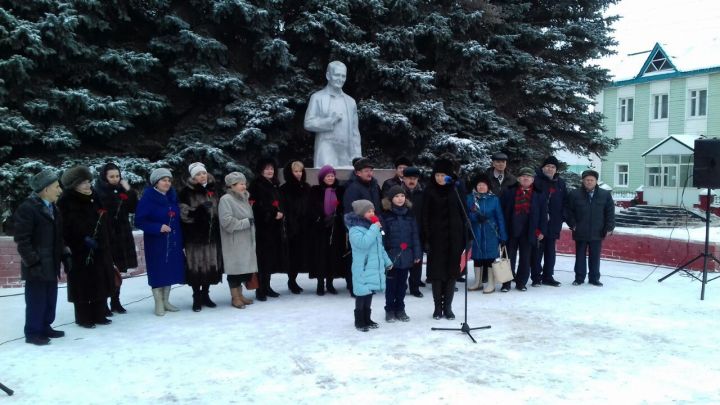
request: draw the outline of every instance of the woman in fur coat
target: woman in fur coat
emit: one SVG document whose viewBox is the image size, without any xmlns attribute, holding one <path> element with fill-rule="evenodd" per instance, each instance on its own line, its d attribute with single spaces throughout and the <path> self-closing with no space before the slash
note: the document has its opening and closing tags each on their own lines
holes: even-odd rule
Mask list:
<svg viewBox="0 0 720 405">
<path fill-rule="evenodd" d="M 218 284 L 221 280 L 222 274 L 222 255 L 220 241 L 218 206 L 219 197 L 214 178 L 199 161 L 189 165 L 188 170 L 190 174 L 187 184 L 180 192 L 178 197 L 183 231 L 185 252 L 187 261 L 186 274 L 186 282 L 193 288 L 193 300 L 192 309 L 196 312 L 201 311 L 203 305 L 212 308 L 217 306 L 209 297 L 209 286 Z"/>
<path fill-rule="evenodd" d="M 128 269 L 138 267 L 136 247 L 128 214 L 134 214 L 137 206 L 138 198 L 137 192 L 131 189 L 127 181 L 122 179 L 119 167 L 113 163 L 108 163 L 100 169 L 99 177 L 95 180 L 95 188 L 103 207 L 108 210 L 107 214 L 110 222 L 110 231 L 111 249 L 114 266 L 120 273 L 126 273 Z M 111 311 L 118 313 L 127 313 L 119 301 L 120 291 L 119 284 L 114 290 L 111 297 Z"/>
<path fill-rule="evenodd" d="M 311 241 L 309 237 L 310 231 L 309 198 L 310 186 L 306 180 L 306 172 L 302 162 L 295 160 L 289 162 L 283 169 L 285 183 L 280 186 L 281 205 L 284 209 L 286 229 L 288 242 L 289 263 L 288 272 L 288 288 L 294 294 L 300 294 L 303 290 L 296 282 L 298 273 L 308 273 L 310 265 Z"/>
</svg>

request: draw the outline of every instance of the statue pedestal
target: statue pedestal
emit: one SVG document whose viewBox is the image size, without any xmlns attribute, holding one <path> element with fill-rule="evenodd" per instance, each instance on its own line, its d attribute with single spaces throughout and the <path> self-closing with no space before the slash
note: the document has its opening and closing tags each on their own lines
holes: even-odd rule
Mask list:
<svg viewBox="0 0 720 405">
<path fill-rule="evenodd" d="M 382 186 L 383 182 L 388 179 L 393 177 L 395 174 L 395 169 L 374 169 L 374 176 L 377 181 L 379 186 Z M 345 183 L 350 177 L 354 170 L 350 168 L 336 168 L 336 176 L 341 184 Z M 317 177 L 319 168 L 306 168 L 307 182 L 311 185 L 317 185 L 318 181 Z M 281 179 L 279 180 L 282 182 L 285 180 Z"/>
</svg>

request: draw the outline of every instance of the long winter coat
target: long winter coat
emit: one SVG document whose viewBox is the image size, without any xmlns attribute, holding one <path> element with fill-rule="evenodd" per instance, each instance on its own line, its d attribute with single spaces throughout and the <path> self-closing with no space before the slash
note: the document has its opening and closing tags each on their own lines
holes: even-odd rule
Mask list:
<svg viewBox="0 0 720 405">
<path fill-rule="evenodd" d="M 494 168 L 490 167 L 485 172 L 489 178 L 491 183 L 490 186 L 490 191 L 501 199 L 504 193 L 508 188 L 516 186 L 518 183 L 517 178 L 513 175 L 507 170 L 505 170 L 504 176 L 502 184 L 494 177 Z"/>
<path fill-rule="evenodd" d="M 566 218 L 568 226 L 573 230 L 573 239 L 577 241 L 594 241 L 604 239 L 608 232 L 613 231 L 615 226 L 614 205 L 611 193 L 596 186 L 592 200 L 590 200 L 589 193 L 582 187 L 572 190 L 569 194 L 566 209 Z"/>
<path fill-rule="evenodd" d="M 195 286 L 220 283 L 222 274 L 222 253 L 220 243 L 220 235 L 218 215 L 218 206 L 219 196 L 215 186 L 216 184 L 212 175 L 208 174 L 208 183 L 204 186 L 198 183 L 193 179 L 188 179 L 187 184 L 180 192 L 178 197 L 186 258 L 186 283 Z M 213 206 L 208 209 L 203 204 L 209 201 Z"/>
<path fill-rule="evenodd" d="M 309 210 L 309 200 L 310 186 L 306 180 L 306 173 L 304 169 L 301 180 L 297 180 L 292 173 L 291 162 L 283 170 L 285 183 L 279 187 L 281 203 L 283 210 L 288 242 L 289 262 L 294 272 L 301 273 L 309 272 L 311 261 L 310 253 L 312 248 L 312 243 L 310 239 L 311 221 Z"/>
<path fill-rule="evenodd" d="M 254 273 L 258 271 L 256 252 L 256 243 L 253 210 L 249 203 L 249 194 L 246 190 L 242 195 L 231 190 L 220 199 L 218 208 L 219 214 L 220 233 L 222 246 L 224 270 L 227 275 L 236 275 Z"/>
<path fill-rule="evenodd" d="M 559 239 L 565 214 L 565 204 L 567 197 L 567 189 L 565 181 L 556 174 L 552 179 L 549 178 L 538 168 L 533 185 L 541 191 L 546 198 L 547 216 L 547 233 L 545 237 L 553 239 Z"/>
<path fill-rule="evenodd" d="M 288 259 L 288 242 L 284 219 L 276 220 L 276 214 L 284 211 L 280 201 L 279 185 L 276 180 L 270 181 L 259 174 L 249 188 L 250 198 L 254 213 L 256 230 L 257 256 L 259 272 L 266 273 L 287 273 Z"/>
<path fill-rule="evenodd" d="M 37 194 L 34 193 L 19 206 L 14 215 L 15 230 L 14 237 L 21 260 L 21 279 L 29 281 L 57 281 L 60 276 L 60 266 L 64 249 L 62 218 L 60 211 L 52 204 L 54 213 L 52 218 L 49 214 L 45 204 Z"/>
<path fill-rule="evenodd" d="M 547 231 L 547 221 L 540 220 L 546 217 L 546 202 L 545 195 L 539 190 L 533 186 L 533 191 L 529 215 L 529 222 L 526 236 L 531 244 L 537 243 L 538 232 L 545 235 Z M 514 186 L 507 189 L 501 199 L 501 206 L 503 211 L 507 234 L 509 238 L 514 238 L 514 228 L 521 225 L 514 223 L 516 216 L 514 215 L 515 199 L 519 183 Z"/>
<path fill-rule="evenodd" d="M 344 187 L 337 185 L 337 179 L 332 187 L 323 183 L 313 186 L 310 191 L 309 206 L 310 216 L 312 220 L 311 228 L 312 256 L 314 260 L 309 273 L 310 278 L 348 278 L 348 263 L 349 255 L 346 255 L 350 248 L 347 242 L 347 230 L 344 224 L 342 202 L 344 198 Z M 329 187 L 334 189 L 338 203 L 333 214 L 326 217 L 324 211 L 325 190 Z"/>
<path fill-rule="evenodd" d="M 451 184 L 441 186 L 433 181 L 425 190 L 423 204 L 422 227 L 427 246 L 427 264 L 426 273 L 429 280 L 445 281 L 457 279 L 460 274 L 460 258 L 469 240 L 464 222 L 463 206 L 464 202 L 459 199 L 454 189 L 455 185 Z"/>
<path fill-rule="evenodd" d="M 498 197 L 491 193 L 479 193 L 473 192 L 466 198 L 467 210 L 472 226 L 475 239 L 472 248 L 472 256 L 473 260 L 484 260 L 499 258 L 499 243 L 508 240 L 503 215 Z"/>
<path fill-rule="evenodd" d="M 343 203 L 345 214 L 352 212 L 352 202 L 359 200 L 368 200 L 373 203 L 375 210 L 379 212 L 381 208 L 381 191 L 376 179 L 372 178 L 370 182 L 364 182 L 353 172 L 345 186 L 345 193 Z"/>
<path fill-rule="evenodd" d="M 109 212 L 107 213 L 110 223 L 110 235 L 112 256 L 115 267 L 122 272 L 127 272 L 127 269 L 138 267 L 136 247 L 129 218 L 129 213 L 135 213 L 138 201 L 138 193 L 131 189 L 126 191 L 120 184 L 116 185 L 111 185 L 103 179 L 96 179 L 96 185 L 95 189 L 103 207 Z"/>
<path fill-rule="evenodd" d="M 165 287 L 174 284 L 183 284 L 185 280 L 185 257 L 183 251 L 183 236 L 180 221 L 179 209 L 176 192 L 172 187 L 165 195 L 152 187 L 147 187 L 144 191 L 138 204 L 135 219 L 136 226 L 144 232 L 144 249 L 146 266 L 148 277 L 148 284 L 153 288 Z M 168 233 L 160 233 L 161 225 L 169 225 L 172 231 Z"/>
<path fill-rule="evenodd" d="M 88 195 L 81 194 L 74 190 L 65 190 L 58 201 L 58 206 L 63 216 L 63 234 L 64 240 L 72 252 L 72 269 L 68 275 L 68 301 L 75 303 L 85 303 L 101 301 L 107 299 L 115 289 L 114 283 L 113 264 L 110 247 L 108 214 L 103 209 L 96 194 Z M 98 246 L 94 250 L 87 246 L 85 242 L 86 236 L 95 239 Z"/>
<path fill-rule="evenodd" d="M 400 207 L 394 205 L 387 198 L 382 200 L 383 209 L 382 216 L 383 229 L 385 233 L 384 242 L 385 250 L 392 259 L 394 263 L 394 267 L 400 269 L 409 269 L 413 267 L 415 260 L 422 260 L 422 249 L 417 222 L 411 210 L 412 204 L 407 199 L 404 206 Z M 401 248 L 406 244 L 406 249 Z"/>
<path fill-rule="evenodd" d="M 357 296 L 365 296 L 375 292 L 379 292 L 385 290 L 385 270 L 393 264 L 384 248 L 379 226 L 371 224 L 368 220 L 353 213 L 344 215 L 345 224 L 349 231 L 349 239 L 352 249 L 352 271 L 353 293 Z"/>
</svg>

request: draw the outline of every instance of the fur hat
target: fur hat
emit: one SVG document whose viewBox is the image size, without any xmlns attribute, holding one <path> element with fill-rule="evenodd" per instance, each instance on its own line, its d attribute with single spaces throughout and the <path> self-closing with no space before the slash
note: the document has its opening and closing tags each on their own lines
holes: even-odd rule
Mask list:
<svg viewBox="0 0 720 405">
<path fill-rule="evenodd" d="M 399 185 L 394 185 L 388 189 L 387 194 L 386 192 L 386 197 L 391 200 L 398 194 L 405 194 L 405 190 Z"/>
<path fill-rule="evenodd" d="M 492 184 L 489 176 L 485 173 L 479 173 L 479 174 L 473 177 L 471 181 L 470 188 L 471 190 L 475 190 L 478 183 L 484 183 L 489 187 L 487 188 L 491 188 Z"/>
<path fill-rule="evenodd" d="M 453 163 L 449 160 L 444 158 L 440 158 L 435 161 L 433 165 L 433 174 L 442 173 L 448 175 L 453 176 L 455 175 L 454 171 L 454 167 Z"/>
<path fill-rule="evenodd" d="M 352 208 L 354 213 L 359 216 L 364 216 L 369 210 L 374 209 L 374 206 L 372 202 L 368 200 L 357 200 L 353 202 L 352 203 Z"/>
<path fill-rule="evenodd" d="M 322 167 L 321 167 L 318 172 L 318 183 L 321 184 L 323 183 L 324 179 L 328 174 L 333 173 L 331 174 L 336 174 L 336 172 L 334 168 L 330 165 L 326 165 Z"/>
<path fill-rule="evenodd" d="M 497 153 L 493 153 L 491 157 L 491 160 L 496 161 L 506 161 L 508 160 L 508 156 L 504 153 L 500 152 L 495 152 Z"/>
<path fill-rule="evenodd" d="M 63 188 L 68 189 L 73 189 L 77 186 L 84 181 L 92 181 L 93 176 L 89 168 L 85 166 L 76 166 L 71 168 L 64 171 L 61 177 L 61 181 Z"/>
<path fill-rule="evenodd" d="M 239 182 L 243 182 L 247 183 L 246 177 L 242 173 L 238 172 L 232 172 L 225 176 L 225 184 L 228 186 L 232 186 Z"/>
<path fill-rule="evenodd" d="M 581 177 L 583 179 L 588 176 L 593 176 L 597 180 L 599 179 L 599 175 L 597 171 L 590 169 L 582 172 Z"/>
<path fill-rule="evenodd" d="M 406 168 L 405 168 L 403 172 L 403 177 L 415 177 L 420 178 L 421 176 L 420 170 L 415 167 L 411 166 Z"/>
<path fill-rule="evenodd" d="M 58 177 L 57 172 L 53 169 L 47 168 L 36 174 L 30 179 L 29 184 L 31 188 L 34 192 L 38 193 L 45 189 L 56 181 L 58 181 Z"/>
<path fill-rule="evenodd" d="M 204 164 L 200 162 L 193 162 L 195 163 L 191 163 L 188 167 L 188 170 L 191 178 L 195 177 L 198 173 L 205 172 L 207 173 L 207 170 Z"/>
<path fill-rule="evenodd" d="M 543 162 L 541 166 L 542 167 L 543 167 L 549 164 L 553 165 L 557 168 L 559 168 L 559 162 L 557 158 L 553 156 L 548 156 Z"/>
<path fill-rule="evenodd" d="M 518 177 L 525 176 L 535 177 L 535 172 L 532 168 L 526 167 L 522 167 L 518 172 Z"/>
<path fill-rule="evenodd" d="M 354 161 L 353 166 L 355 171 L 360 171 L 366 168 L 374 168 L 373 164 L 371 162 L 368 158 L 362 157 Z"/>
<path fill-rule="evenodd" d="M 149 178 L 151 186 L 155 186 L 162 178 L 168 177 L 171 179 L 173 178 L 172 174 L 170 170 L 166 168 L 157 168 L 152 171 Z"/>
<path fill-rule="evenodd" d="M 261 158 L 257 163 L 255 169 L 256 167 L 256 172 L 258 175 L 262 175 L 262 173 L 266 166 L 271 165 L 275 170 L 274 178 L 278 175 L 277 170 L 277 162 L 272 158 L 264 157 L 266 158 Z"/>
<path fill-rule="evenodd" d="M 401 165 L 410 166 L 412 166 L 413 163 L 410 160 L 410 159 L 404 156 L 401 156 L 394 161 L 394 167 L 396 168 Z"/>
</svg>

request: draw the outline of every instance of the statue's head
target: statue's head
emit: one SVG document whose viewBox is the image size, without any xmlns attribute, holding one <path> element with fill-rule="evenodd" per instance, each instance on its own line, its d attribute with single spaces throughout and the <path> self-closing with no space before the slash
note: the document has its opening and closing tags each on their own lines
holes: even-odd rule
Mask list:
<svg viewBox="0 0 720 405">
<path fill-rule="evenodd" d="M 346 65 L 339 61 L 333 61 L 328 64 L 326 72 L 326 78 L 330 86 L 338 90 L 342 89 L 347 77 L 347 70 Z"/>
</svg>

